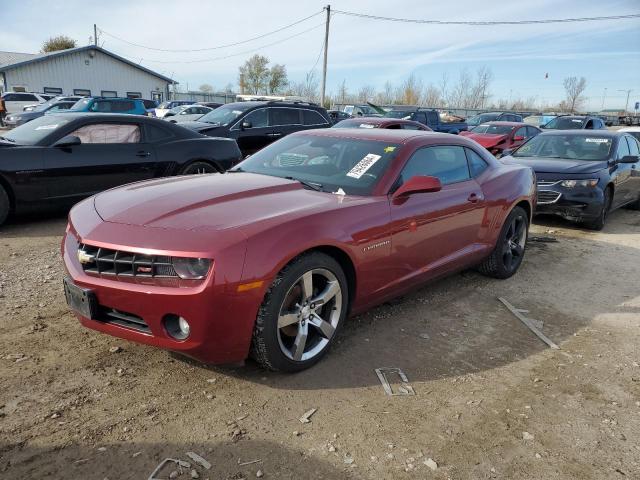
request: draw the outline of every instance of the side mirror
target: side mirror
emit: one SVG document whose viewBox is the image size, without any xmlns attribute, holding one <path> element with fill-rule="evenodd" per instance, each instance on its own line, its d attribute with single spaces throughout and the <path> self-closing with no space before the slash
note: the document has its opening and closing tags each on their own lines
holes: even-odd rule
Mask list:
<svg viewBox="0 0 640 480">
<path fill-rule="evenodd" d="M 640 161 L 640 156 L 628 155 L 623 157 L 618 161 L 618 163 L 629 164 L 635 163 L 639 161 Z"/>
<path fill-rule="evenodd" d="M 251 122 L 247 121 L 243 121 L 241 124 L 242 129 L 248 129 L 252 127 L 252 126 Z"/>
<path fill-rule="evenodd" d="M 513 141 L 522 141 L 524 140 L 524 136 L 518 135 L 513 137 Z"/>
<path fill-rule="evenodd" d="M 437 192 L 441 190 L 442 186 L 441 182 L 437 177 L 429 176 L 414 176 L 404 183 L 393 193 L 392 198 L 394 200 L 406 197 L 416 193 L 420 193 Z"/>
<path fill-rule="evenodd" d="M 79 145 L 82 143 L 80 138 L 76 136 L 72 135 L 68 135 L 63 137 L 57 141 L 52 145 L 55 147 L 69 147 Z"/>
<path fill-rule="evenodd" d="M 500 158 L 512 155 L 513 153 L 513 149 L 504 149 L 501 154 L 501 156 Z M 514 139 L 515 141 L 515 138 Z"/>
</svg>

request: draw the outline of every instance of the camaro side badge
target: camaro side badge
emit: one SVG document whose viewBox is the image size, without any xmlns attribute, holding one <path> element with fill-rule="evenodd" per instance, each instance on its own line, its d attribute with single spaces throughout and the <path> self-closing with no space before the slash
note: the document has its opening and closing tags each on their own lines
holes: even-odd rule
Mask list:
<svg viewBox="0 0 640 480">
<path fill-rule="evenodd" d="M 88 253 L 82 250 L 78 250 L 77 252 L 77 256 L 78 260 L 81 264 L 85 264 L 93 262 L 95 258 L 94 255 Z"/>
<path fill-rule="evenodd" d="M 390 240 L 386 240 L 384 241 L 378 242 L 374 244 L 367 246 L 363 248 L 363 252 L 367 252 L 374 249 L 387 245 L 391 243 Z"/>
</svg>

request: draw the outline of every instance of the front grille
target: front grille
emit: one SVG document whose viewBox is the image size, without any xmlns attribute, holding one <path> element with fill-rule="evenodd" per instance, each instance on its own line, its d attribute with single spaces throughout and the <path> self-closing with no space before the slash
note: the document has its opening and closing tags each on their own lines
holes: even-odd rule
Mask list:
<svg viewBox="0 0 640 480">
<path fill-rule="evenodd" d="M 129 313 L 106 307 L 100 306 L 99 312 L 97 320 L 107 323 L 115 324 L 127 328 L 139 331 L 143 333 L 151 334 L 151 330 L 145 321 L 139 316 Z"/>
<path fill-rule="evenodd" d="M 557 202 L 561 195 L 561 193 L 546 190 L 538 191 L 537 200 L 537 204 L 548 204 Z"/>
<path fill-rule="evenodd" d="M 537 182 L 537 186 L 540 187 L 548 187 L 553 185 L 559 182 L 558 180 L 538 180 Z"/>
<path fill-rule="evenodd" d="M 165 278 L 178 277 L 171 262 L 171 257 L 158 255 L 148 255 L 118 250 L 107 249 L 81 243 L 78 250 L 78 257 L 85 272 L 93 274 L 148 278 Z"/>
</svg>

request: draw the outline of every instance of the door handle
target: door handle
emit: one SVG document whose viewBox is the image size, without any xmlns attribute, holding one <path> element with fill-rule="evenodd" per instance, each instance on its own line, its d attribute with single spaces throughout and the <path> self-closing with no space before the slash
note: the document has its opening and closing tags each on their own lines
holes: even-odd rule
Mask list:
<svg viewBox="0 0 640 480">
<path fill-rule="evenodd" d="M 144 157 L 148 157 L 152 154 L 150 152 L 142 151 L 138 151 L 136 154 L 137 157 L 141 157 L 146 158 Z"/>
<path fill-rule="evenodd" d="M 467 200 L 472 203 L 477 203 L 480 199 L 480 197 L 475 193 L 471 193 L 468 198 Z"/>
</svg>

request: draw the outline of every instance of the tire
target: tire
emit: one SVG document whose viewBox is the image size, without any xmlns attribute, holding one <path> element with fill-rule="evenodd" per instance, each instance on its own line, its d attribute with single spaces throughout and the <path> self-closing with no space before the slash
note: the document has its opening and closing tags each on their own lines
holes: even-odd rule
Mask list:
<svg viewBox="0 0 640 480">
<path fill-rule="evenodd" d="M 212 164 L 204 161 L 196 161 L 184 167 L 180 172 L 180 175 L 208 174 L 211 173 L 220 173 Z"/>
<path fill-rule="evenodd" d="M 345 320 L 347 314 L 348 298 L 348 286 L 345 274 L 336 260 L 325 254 L 318 252 L 312 252 L 298 257 L 289 263 L 277 276 L 267 292 L 257 316 L 252 339 L 251 356 L 264 368 L 275 371 L 296 372 L 309 368 L 316 363 L 326 354 Z M 307 293 L 309 277 L 311 284 L 311 295 Z M 325 299 L 322 304 L 316 305 L 324 293 Z"/>
<path fill-rule="evenodd" d="M 606 188 L 604 194 L 604 198 L 603 207 L 598 217 L 594 220 L 584 222 L 585 227 L 589 229 L 599 231 L 603 229 L 605 225 L 607 218 L 608 214 L 610 211 L 612 201 L 610 188 Z"/>
<path fill-rule="evenodd" d="M 5 189 L 0 184 L 0 227 L 5 222 L 9 214 L 10 210 L 10 202 L 9 197 Z"/>
<path fill-rule="evenodd" d="M 529 227 L 529 219 L 525 210 L 521 207 L 515 207 L 508 215 L 503 225 L 497 241 L 496 246 L 490 255 L 483 262 L 478 268 L 481 273 L 488 276 L 501 279 L 505 279 L 510 277 L 516 273 L 520 266 L 524 257 Z"/>
</svg>

